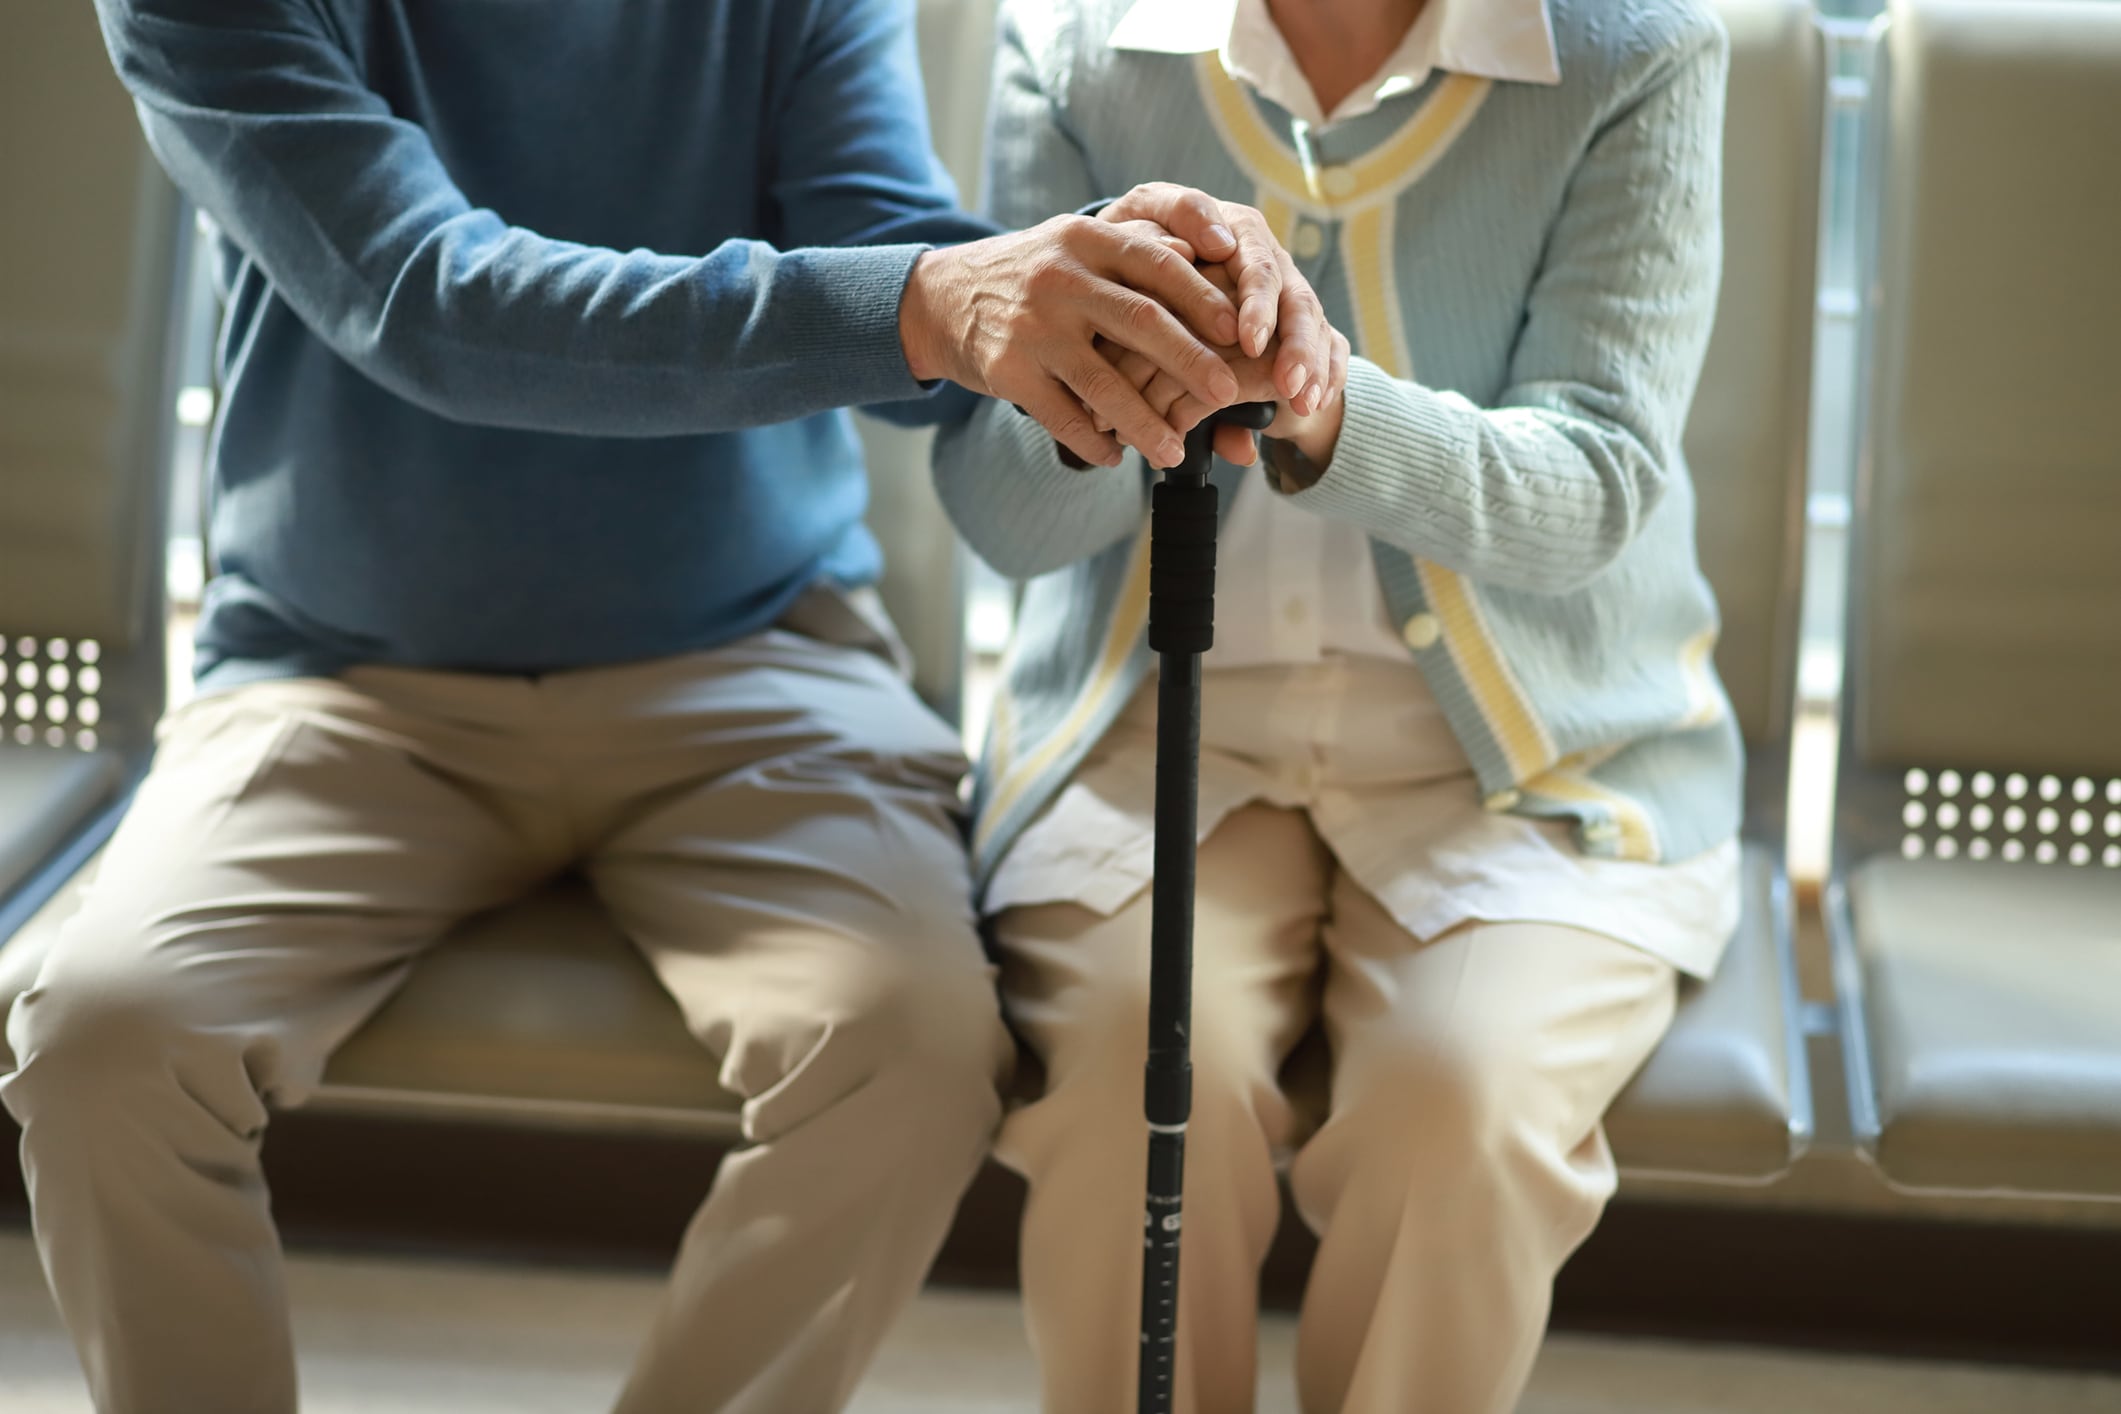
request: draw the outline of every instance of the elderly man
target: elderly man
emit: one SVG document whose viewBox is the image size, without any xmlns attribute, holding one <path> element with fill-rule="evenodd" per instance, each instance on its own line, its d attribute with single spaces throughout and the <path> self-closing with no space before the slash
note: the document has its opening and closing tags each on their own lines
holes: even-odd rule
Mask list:
<svg viewBox="0 0 2121 1414">
<path fill-rule="evenodd" d="M 929 150 L 906 5 L 874 0 L 411 4 L 411 0 L 98 0 L 107 43 L 161 162 L 218 229 L 224 397 L 213 446 L 215 577 L 198 632 L 199 696 L 168 721 L 158 758 L 84 903 L 7 1024 L 18 1068 L 7 1080 L 47 1269 L 101 1410 L 285 1414 L 297 1401 L 282 1270 L 258 1156 L 270 1109 L 301 1103 L 331 1055 L 450 924 L 578 867 L 653 965 L 742 1104 L 747 1148 L 727 1163 L 690 1232 L 622 1410 L 810 1414 L 842 1406 L 890 1321 L 916 1290 L 996 1123 L 1008 1048 L 973 920 L 955 791 L 965 766 L 950 731 L 912 697 L 866 588 L 880 571 L 848 405 L 933 421 L 986 392 L 1024 406 L 1084 461 L 1117 463 L 1120 438 L 1171 462 L 1178 440 L 1102 350 L 1143 354 L 1211 403 L 1237 396 L 1221 346 L 1259 350 L 1278 328 L 1286 393 L 1315 400 L 1330 371 L 1315 300 L 1252 212 L 1163 187 L 1010 235 L 960 214 Z M 1229 261 L 1235 300 L 1197 272 L 1189 254 Z"/>
</svg>

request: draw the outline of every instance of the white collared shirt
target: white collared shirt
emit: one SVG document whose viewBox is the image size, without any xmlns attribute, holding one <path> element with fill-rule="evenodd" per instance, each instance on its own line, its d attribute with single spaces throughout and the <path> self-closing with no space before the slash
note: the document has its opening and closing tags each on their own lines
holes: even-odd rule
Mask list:
<svg viewBox="0 0 2121 1414">
<path fill-rule="evenodd" d="M 1323 127 L 1370 113 L 1386 100 L 1420 87 L 1436 69 L 1520 83 L 1558 84 L 1558 61 L 1545 0 L 1431 0 L 1378 72 L 1325 114 L 1264 0 L 1138 0 L 1111 33 L 1109 44 L 1118 49 L 1184 54 L 1218 51 L 1227 72 L 1311 127 Z"/>
<path fill-rule="evenodd" d="M 1434 709 L 1414 663 L 1338 657 L 1307 667 L 1268 667 L 1210 677 L 1203 698 L 1197 830 L 1203 841 L 1236 810 L 1253 801 L 1303 811 L 1339 866 L 1415 939 L 1432 940 L 1469 921 L 1548 923 L 1603 934 L 1644 950 L 1692 976 L 1709 977 L 1738 924 L 1740 847 L 1735 839 L 1678 864 L 1652 864 L 1585 857 L 1564 825 L 1483 807 L 1469 764 Z M 1152 679 L 1108 731 L 1044 815 L 1030 825 L 1000 862 L 985 892 L 985 910 L 1069 901 L 1108 917 L 1149 887 L 1153 876 L 1157 692 Z"/>
</svg>

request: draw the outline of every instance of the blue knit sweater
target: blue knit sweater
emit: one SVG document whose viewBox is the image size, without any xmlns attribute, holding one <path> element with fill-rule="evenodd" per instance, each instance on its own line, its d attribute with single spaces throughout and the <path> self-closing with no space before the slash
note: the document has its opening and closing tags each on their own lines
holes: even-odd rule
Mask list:
<svg viewBox="0 0 2121 1414">
<path fill-rule="evenodd" d="M 962 213 L 930 149 L 906 0 L 98 0 L 106 41 L 161 162 L 215 226 L 226 311 L 218 356 L 224 394 L 213 444 L 211 538 L 217 564 L 198 637 L 203 687 L 380 662 L 478 671 L 539 672 L 702 649 L 762 628 L 819 577 L 858 585 L 876 576 L 879 552 L 862 527 L 867 485 L 845 406 L 921 399 L 900 420 L 930 420 L 965 403 L 915 383 L 901 353 L 896 317 L 905 279 L 922 248 L 991 232 Z"/>
</svg>

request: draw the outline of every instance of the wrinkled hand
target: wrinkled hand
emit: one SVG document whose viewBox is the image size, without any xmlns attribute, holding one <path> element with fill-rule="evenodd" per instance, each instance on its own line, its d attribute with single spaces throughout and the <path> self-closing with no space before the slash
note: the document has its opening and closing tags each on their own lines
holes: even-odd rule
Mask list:
<svg viewBox="0 0 2121 1414">
<path fill-rule="evenodd" d="M 1275 402 L 1278 411 L 1275 420 L 1261 435 L 1294 442 L 1321 468 L 1329 463 L 1339 431 L 1351 347 L 1347 338 L 1320 319 L 1328 349 L 1325 376 L 1307 382 L 1301 403 L 1282 394 L 1279 389 L 1282 349 L 1279 344 L 1251 353 L 1228 345 L 1219 350 L 1238 381 L 1239 393 L 1231 402 Z M 1203 401 L 1150 362 L 1125 350 L 1109 349 L 1119 375 L 1138 389 L 1149 407 L 1173 429 L 1184 434 L 1222 405 Z M 1243 428 L 1225 426 L 1215 429 L 1215 454 L 1235 464 L 1251 465 L 1256 456 L 1255 434 Z M 1234 292 L 1233 277 L 1227 266 L 1203 265 L 1202 275 L 1225 292 Z"/>
<path fill-rule="evenodd" d="M 1183 455 L 1182 437 L 1145 402 L 1137 384 L 1120 376 L 1097 342 L 1147 362 L 1206 405 L 1225 406 L 1239 395 L 1236 379 L 1220 356 L 1187 327 L 1222 345 L 1239 340 L 1239 311 L 1232 297 L 1199 272 L 1190 258 L 1211 222 L 1181 213 L 1176 224 L 1061 216 L 1028 230 L 926 252 L 917 260 L 901 301 L 900 332 L 910 370 L 918 380 L 942 378 L 1022 407 L 1078 458 L 1109 467 L 1121 458 L 1120 438 L 1160 466 L 1175 465 Z"/>
<path fill-rule="evenodd" d="M 1136 187 L 1100 213 L 1107 222 L 1151 221 L 1190 244 L 1200 260 L 1222 267 L 1229 277 L 1224 286 L 1238 305 L 1239 335 L 1217 341 L 1238 346 L 1245 355 L 1256 358 L 1269 354 L 1270 340 L 1279 340 L 1272 352 L 1271 396 L 1302 416 L 1316 412 L 1326 401 L 1333 354 L 1332 333 L 1317 295 L 1257 209 L 1169 183 L 1147 183 Z"/>
</svg>

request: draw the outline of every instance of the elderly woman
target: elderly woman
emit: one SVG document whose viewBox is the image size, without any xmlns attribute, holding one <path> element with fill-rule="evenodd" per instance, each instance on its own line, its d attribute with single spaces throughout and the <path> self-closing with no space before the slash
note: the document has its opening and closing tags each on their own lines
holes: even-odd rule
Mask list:
<svg viewBox="0 0 2121 1414">
<path fill-rule="evenodd" d="M 1741 744 L 1711 664 L 1717 611 L 1695 560 L 1692 491 L 1679 446 L 1717 287 L 1724 35 L 1697 0 L 1008 0 L 996 86 L 989 191 L 1010 223 L 1163 178 L 1260 207 L 1355 348 L 1344 386 L 1277 387 L 1264 349 L 1227 351 L 1248 396 L 1281 400 L 1256 471 L 1219 465 L 1225 517 L 1218 642 L 1206 661 L 1191 1132 L 1181 1292 L 1180 1410 L 1228 1414 L 1253 1408 L 1257 1273 L 1277 1223 L 1277 1162 L 1321 1244 L 1300 1324 L 1297 1381 L 1308 1414 L 1484 1414 L 1514 1406 L 1541 1341 L 1555 1272 L 1595 1225 L 1616 1180 L 1600 1117 L 1670 1024 L 1679 976 L 1708 976 L 1735 924 Z M 1139 1110 L 1148 955 L 1154 663 L 1145 645 L 1145 466 L 1075 469 L 1028 418 L 993 403 L 939 445 L 937 481 L 964 536 L 1000 572 L 1030 581 L 981 777 L 976 844 L 1009 1013 L 1044 1075 L 1002 1132 L 1002 1155 L 1030 1181 L 1022 1278 L 1052 1414 L 1108 1414 L 1132 1406 L 1144 1140 Z M 1316 1030 L 1331 1084 L 1305 1084 L 1290 1059 Z M 1163 381 L 1122 360 L 1157 408 L 1198 417 Z"/>
</svg>

